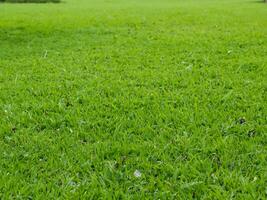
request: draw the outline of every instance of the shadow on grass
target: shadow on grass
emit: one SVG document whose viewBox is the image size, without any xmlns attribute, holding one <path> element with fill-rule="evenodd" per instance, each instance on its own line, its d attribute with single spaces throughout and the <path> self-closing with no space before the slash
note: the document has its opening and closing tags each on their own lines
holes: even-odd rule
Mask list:
<svg viewBox="0 0 267 200">
<path fill-rule="evenodd" d="M 267 5 L 267 1 L 261 0 L 254 0 L 252 1 L 247 1 L 250 3 L 262 3 Z"/>
<path fill-rule="evenodd" d="M 0 0 L 0 3 L 60 3 L 63 1 L 59 0 Z"/>
</svg>

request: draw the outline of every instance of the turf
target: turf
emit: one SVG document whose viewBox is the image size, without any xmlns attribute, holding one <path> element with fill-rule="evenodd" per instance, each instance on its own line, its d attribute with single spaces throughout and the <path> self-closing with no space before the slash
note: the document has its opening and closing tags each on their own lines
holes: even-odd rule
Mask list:
<svg viewBox="0 0 267 200">
<path fill-rule="evenodd" d="M 0 4 L 0 199 L 187 199 L 267 199 L 267 194 L 267 63 L 267 5 L 256 1 L 236 0 L 163 0 L 67 0 L 59 4 Z"/>
</svg>

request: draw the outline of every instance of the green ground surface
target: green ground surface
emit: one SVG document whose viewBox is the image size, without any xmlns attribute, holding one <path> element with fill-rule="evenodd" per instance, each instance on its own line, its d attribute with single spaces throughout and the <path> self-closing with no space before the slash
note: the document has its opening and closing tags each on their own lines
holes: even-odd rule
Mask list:
<svg viewBox="0 0 267 200">
<path fill-rule="evenodd" d="M 176 0 L 67 0 L 59 4 L 0 4 L 0 199 L 82 199 L 87 198 L 142 199 L 267 199 L 267 69 L 267 5 L 256 1 L 236 0 L 190 0 L 186 1 Z M 135 170 L 141 171 L 141 177 L 134 177 Z"/>
</svg>

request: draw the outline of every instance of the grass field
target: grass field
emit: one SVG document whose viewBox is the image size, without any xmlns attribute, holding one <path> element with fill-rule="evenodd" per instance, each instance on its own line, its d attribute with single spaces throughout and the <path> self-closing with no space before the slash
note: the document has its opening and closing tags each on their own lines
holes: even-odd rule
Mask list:
<svg viewBox="0 0 267 200">
<path fill-rule="evenodd" d="M 0 4 L 0 199 L 159 199 L 267 199 L 267 20 L 267 5 L 259 1 L 233 0 L 67 0 L 59 4 Z"/>
</svg>

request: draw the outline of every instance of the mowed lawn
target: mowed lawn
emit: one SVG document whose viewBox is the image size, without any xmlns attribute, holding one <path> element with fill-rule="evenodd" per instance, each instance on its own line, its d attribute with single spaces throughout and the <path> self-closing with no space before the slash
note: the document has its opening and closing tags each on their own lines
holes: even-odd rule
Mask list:
<svg viewBox="0 0 267 200">
<path fill-rule="evenodd" d="M 259 1 L 241 0 L 68 0 L 58 4 L 0 4 L 0 199 L 186 199 L 267 199 L 267 11 L 267 5 Z"/>
</svg>

